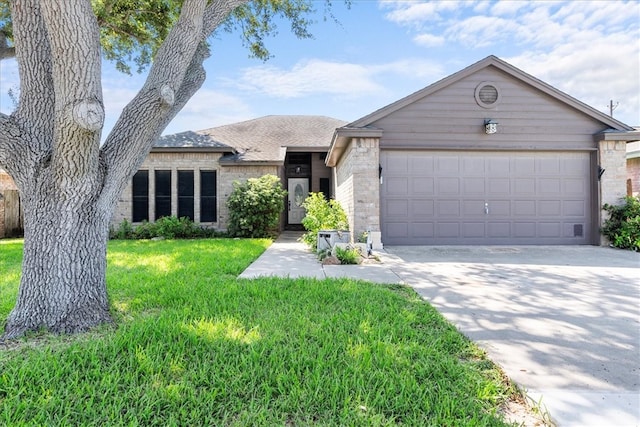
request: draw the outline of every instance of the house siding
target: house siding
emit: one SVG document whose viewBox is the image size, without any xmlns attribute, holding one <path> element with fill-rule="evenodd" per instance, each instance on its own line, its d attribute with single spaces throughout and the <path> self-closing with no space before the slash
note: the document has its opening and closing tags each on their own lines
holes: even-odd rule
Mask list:
<svg viewBox="0 0 640 427">
<path fill-rule="evenodd" d="M 381 148 L 452 148 L 549 150 L 564 149 L 596 150 L 597 146 L 592 136 L 606 128 L 603 124 L 499 70 L 492 66 L 473 74 L 372 123 L 373 127 L 384 129 L 384 134 L 380 144 Z M 484 108 L 477 104 L 474 97 L 475 90 L 481 82 L 493 82 L 499 88 L 500 100 L 494 108 Z M 488 135 L 484 133 L 483 125 L 486 118 L 498 122 L 497 134 Z"/>
</svg>

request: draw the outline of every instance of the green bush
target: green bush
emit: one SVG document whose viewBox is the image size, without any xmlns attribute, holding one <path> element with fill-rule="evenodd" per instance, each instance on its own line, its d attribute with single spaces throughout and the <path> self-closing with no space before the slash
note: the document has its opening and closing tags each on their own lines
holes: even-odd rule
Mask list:
<svg viewBox="0 0 640 427">
<path fill-rule="evenodd" d="M 302 237 L 302 241 L 311 247 L 315 250 L 317 249 L 317 235 L 320 230 L 349 230 L 346 214 L 340 204 L 335 200 L 326 200 L 322 193 L 310 193 L 303 203 L 306 213 L 305 217 L 302 220 L 302 224 L 307 231 Z"/>
<path fill-rule="evenodd" d="M 343 264 L 359 264 L 361 260 L 361 256 L 359 251 L 354 248 L 342 248 L 337 246 L 335 247 L 336 257 Z"/>
<path fill-rule="evenodd" d="M 273 237 L 277 235 L 280 215 L 284 206 L 284 198 L 287 193 L 282 187 L 279 178 L 273 175 L 265 175 L 259 178 L 251 178 L 242 183 L 236 181 L 233 185 L 233 190 L 227 201 L 227 205 L 229 209 L 229 215 L 228 234 L 233 237 L 248 237 L 252 238 Z"/>
<path fill-rule="evenodd" d="M 133 226 L 129 221 L 125 220 L 114 230 L 110 231 L 110 238 L 122 240 L 131 239 L 150 239 L 154 238 L 179 239 L 198 238 L 215 237 L 223 234 L 214 230 L 201 227 L 197 225 L 187 217 L 178 218 L 173 216 L 159 218 L 155 223 L 144 221 L 139 226 Z"/>
<path fill-rule="evenodd" d="M 609 213 L 609 217 L 605 222 L 602 232 L 610 241 L 613 246 L 623 249 L 628 249 L 636 251 L 640 251 L 640 198 L 636 197 L 625 197 L 623 205 L 614 205 L 604 204 L 603 209 Z"/>
</svg>

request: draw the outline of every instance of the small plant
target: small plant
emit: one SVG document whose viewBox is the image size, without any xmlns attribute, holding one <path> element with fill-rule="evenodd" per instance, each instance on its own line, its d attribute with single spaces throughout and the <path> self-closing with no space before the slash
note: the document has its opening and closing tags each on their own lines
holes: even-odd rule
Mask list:
<svg viewBox="0 0 640 427">
<path fill-rule="evenodd" d="M 628 196 L 624 198 L 624 204 L 620 205 L 614 205 L 604 204 L 603 209 L 609 213 L 609 217 L 605 222 L 602 232 L 610 241 L 613 246 L 623 249 L 628 249 L 636 251 L 640 251 L 640 198 Z"/>
<path fill-rule="evenodd" d="M 340 204 L 335 200 L 326 200 L 322 193 L 315 193 L 311 192 L 302 205 L 306 211 L 306 216 L 302 219 L 302 223 L 307 232 L 302 236 L 301 240 L 308 245 L 315 251 L 317 248 L 317 236 L 319 231 L 324 230 L 348 230 L 348 223 L 346 214 Z"/>
<path fill-rule="evenodd" d="M 277 235 L 280 215 L 283 209 L 285 196 L 287 192 L 283 189 L 279 178 L 274 175 L 265 175 L 259 178 L 251 178 L 242 183 L 236 181 L 233 185 L 233 190 L 226 203 L 229 208 L 229 219 L 228 232 L 231 237 L 249 237 L 253 238 L 270 237 Z"/>
<path fill-rule="evenodd" d="M 110 229 L 110 239 L 116 239 L 120 240 L 135 239 L 135 232 L 134 228 L 130 222 L 125 219 L 118 225 L 117 229 Z"/>
<path fill-rule="evenodd" d="M 355 248 L 348 247 L 346 248 L 342 248 L 336 245 L 335 250 L 336 258 L 338 258 L 342 264 L 359 264 L 361 260 L 361 255 L 359 251 Z"/>
</svg>

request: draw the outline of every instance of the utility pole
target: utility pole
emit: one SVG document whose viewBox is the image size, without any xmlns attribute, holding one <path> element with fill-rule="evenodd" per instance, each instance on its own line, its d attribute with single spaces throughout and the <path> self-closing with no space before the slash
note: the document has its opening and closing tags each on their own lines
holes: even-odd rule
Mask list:
<svg viewBox="0 0 640 427">
<path fill-rule="evenodd" d="M 619 103 L 620 102 L 616 102 L 614 106 L 613 100 L 610 100 L 609 107 L 609 113 L 612 118 L 613 116 L 613 111 L 618 107 Z"/>
</svg>

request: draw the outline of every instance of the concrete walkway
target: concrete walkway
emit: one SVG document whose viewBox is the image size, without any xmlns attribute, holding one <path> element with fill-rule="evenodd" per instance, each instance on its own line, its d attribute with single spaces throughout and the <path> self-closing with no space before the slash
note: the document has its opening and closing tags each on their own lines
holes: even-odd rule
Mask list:
<svg viewBox="0 0 640 427">
<path fill-rule="evenodd" d="M 640 427 L 640 253 L 588 246 L 572 247 L 388 247 L 378 253 L 383 263 L 357 266 L 322 266 L 303 244 L 296 241 L 301 233 L 285 233 L 239 277 L 247 278 L 261 276 L 316 277 L 348 277 L 380 283 L 404 283 L 411 286 L 461 331 L 487 351 L 490 358 L 501 366 L 507 375 L 524 389 L 532 400 L 545 408 L 558 427 L 582 427 L 597 426 Z"/>
<path fill-rule="evenodd" d="M 241 274 L 238 278 L 253 278 L 263 276 L 274 276 L 295 278 L 300 277 L 309 277 L 321 279 L 328 278 L 350 277 L 356 279 L 367 280 L 376 283 L 402 283 L 400 277 L 389 268 L 389 263 L 358 265 L 322 265 L 315 254 L 311 252 L 305 244 L 298 241 L 302 233 L 288 231 L 281 234 L 277 240 L 255 261 Z"/>
</svg>

